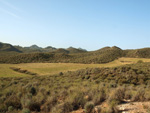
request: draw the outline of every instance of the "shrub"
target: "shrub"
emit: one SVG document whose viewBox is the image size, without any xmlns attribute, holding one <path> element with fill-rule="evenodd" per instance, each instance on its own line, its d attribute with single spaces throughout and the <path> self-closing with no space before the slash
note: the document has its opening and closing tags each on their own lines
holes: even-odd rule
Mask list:
<svg viewBox="0 0 150 113">
<path fill-rule="evenodd" d="M 21 104 L 20 99 L 17 97 L 13 95 L 11 96 L 4 102 L 8 109 L 9 106 L 15 107 L 13 108 L 20 109 L 22 107 Z"/>
<path fill-rule="evenodd" d="M 60 76 L 63 75 L 63 72 L 60 72 L 59 74 Z"/>
<path fill-rule="evenodd" d="M 3 104 L 0 104 L 0 113 L 6 113 L 7 109 L 7 106 Z"/>
<path fill-rule="evenodd" d="M 45 104 L 41 107 L 41 111 L 45 112 L 49 112 L 53 109 L 51 108 L 57 104 L 57 100 L 58 100 L 56 96 L 50 96 L 52 97 L 48 98 L 46 103 L 43 103 Z"/>
<path fill-rule="evenodd" d="M 31 111 L 35 111 L 39 112 L 40 110 L 40 108 L 41 104 L 35 101 L 32 101 L 29 107 L 29 108 Z"/>
<path fill-rule="evenodd" d="M 36 93 L 36 88 L 32 87 L 31 88 L 29 92 L 33 95 L 37 94 Z"/>
<path fill-rule="evenodd" d="M 101 104 L 106 98 L 106 94 L 101 92 L 100 93 L 96 92 L 98 93 L 94 95 L 93 101 L 95 105 Z"/>
<path fill-rule="evenodd" d="M 125 99 L 127 100 L 132 98 L 131 91 L 127 90 L 125 93 L 124 98 Z"/>
<path fill-rule="evenodd" d="M 71 96 L 71 100 L 68 102 L 72 103 L 73 109 L 74 110 L 76 110 L 80 108 L 81 106 L 83 109 L 86 102 L 85 98 L 84 97 L 83 93 L 79 92 L 72 97 Z"/>
<path fill-rule="evenodd" d="M 25 95 L 25 96 L 21 98 L 21 103 L 23 108 L 29 108 L 29 107 L 31 104 L 32 96 L 29 94 Z"/>
<path fill-rule="evenodd" d="M 109 103 L 107 104 L 115 104 L 113 103 L 118 104 L 124 99 L 125 92 L 125 88 L 124 87 L 120 87 L 116 89 L 110 94 L 107 102 Z"/>
<path fill-rule="evenodd" d="M 70 105 L 72 104 L 68 102 L 64 102 L 64 103 L 56 105 L 56 106 L 52 108 L 51 112 L 54 113 L 68 113 L 72 111 L 73 109 L 72 105 Z"/>
<path fill-rule="evenodd" d="M 22 113 L 31 113 L 29 109 L 25 108 L 22 110 Z"/>
<path fill-rule="evenodd" d="M 138 60 L 137 63 L 143 63 L 143 61 L 142 60 Z"/>
<path fill-rule="evenodd" d="M 92 113 L 94 110 L 94 103 L 93 102 L 89 102 L 85 104 L 84 109 L 85 107 L 85 112 L 88 113 Z"/>
<path fill-rule="evenodd" d="M 144 101 L 146 99 L 145 96 L 145 91 L 140 88 L 136 93 L 134 96 L 133 94 L 132 101 Z"/>
<path fill-rule="evenodd" d="M 9 113 L 10 112 L 14 110 L 13 106 L 9 106 L 8 109 Z"/>
</svg>

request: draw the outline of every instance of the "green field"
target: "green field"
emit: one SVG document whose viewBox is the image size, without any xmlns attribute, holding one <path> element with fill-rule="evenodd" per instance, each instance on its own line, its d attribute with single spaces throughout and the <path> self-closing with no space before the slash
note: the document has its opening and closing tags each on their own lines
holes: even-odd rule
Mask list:
<svg viewBox="0 0 150 113">
<path fill-rule="evenodd" d="M 101 67 L 114 67 L 127 64 L 135 63 L 140 60 L 142 60 L 144 62 L 150 62 L 150 59 L 142 58 L 119 58 L 119 59 L 109 63 L 103 64 L 85 64 L 69 63 L 31 63 L 15 64 L 0 64 L 0 77 L 19 77 L 23 76 L 21 77 L 31 76 L 26 74 L 16 72 L 10 69 L 10 67 L 15 67 L 27 70 L 31 72 L 37 73 L 39 75 L 45 75 L 58 74 L 60 72 L 74 71 L 80 69 L 90 68 Z"/>
</svg>

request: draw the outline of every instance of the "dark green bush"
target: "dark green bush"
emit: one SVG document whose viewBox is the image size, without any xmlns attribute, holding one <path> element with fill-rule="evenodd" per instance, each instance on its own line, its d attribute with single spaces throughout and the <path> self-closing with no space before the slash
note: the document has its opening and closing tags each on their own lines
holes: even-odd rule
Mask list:
<svg viewBox="0 0 150 113">
<path fill-rule="evenodd" d="M 37 94 L 36 93 L 36 88 L 35 87 L 31 87 L 30 91 L 28 92 L 31 93 L 33 95 Z"/>
</svg>

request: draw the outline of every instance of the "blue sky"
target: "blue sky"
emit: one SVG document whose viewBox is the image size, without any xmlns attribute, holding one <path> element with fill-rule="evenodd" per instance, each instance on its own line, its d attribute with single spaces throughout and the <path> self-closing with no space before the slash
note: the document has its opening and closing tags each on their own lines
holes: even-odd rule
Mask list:
<svg viewBox="0 0 150 113">
<path fill-rule="evenodd" d="M 150 47 L 150 0 L 0 0 L 0 42 L 10 43 L 14 45 L 29 46 L 35 44 L 44 47 L 49 46 L 53 46 L 59 48 L 67 48 L 71 46 L 76 47 L 80 47 L 89 50 L 96 50 L 106 46 L 118 46 L 123 49 L 132 49 L 137 48 Z"/>
</svg>

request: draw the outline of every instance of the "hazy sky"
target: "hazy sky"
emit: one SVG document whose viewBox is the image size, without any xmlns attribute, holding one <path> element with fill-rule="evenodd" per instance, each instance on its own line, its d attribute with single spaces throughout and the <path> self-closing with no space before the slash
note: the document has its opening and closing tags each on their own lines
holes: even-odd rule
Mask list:
<svg viewBox="0 0 150 113">
<path fill-rule="evenodd" d="M 0 42 L 10 43 L 14 45 L 28 46 L 36 44 L 43 47 L 49 46 L 53 46 L 59 48 L 66 48 L 70 46 L 76 47 L 80 47 L 89 50 L 95 50 L 101 48 L 105 46 L 113 46 L 115 45 L 123 48 L 121 49 L 150 47 L 150 0 L 0 0 Z"/>
</svg>

